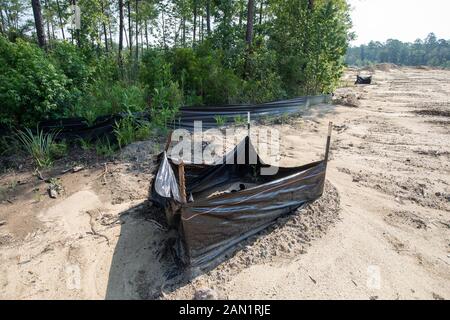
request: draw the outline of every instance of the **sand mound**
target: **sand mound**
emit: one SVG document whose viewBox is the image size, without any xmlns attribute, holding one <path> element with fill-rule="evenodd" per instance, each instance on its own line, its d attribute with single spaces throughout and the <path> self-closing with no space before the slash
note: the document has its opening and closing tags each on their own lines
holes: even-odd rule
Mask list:
<svg viewBox="0 0 450 320">
<path fill-rule="evenodd" d="M 332 99 L 333 103 L 333 104 L 338 105 L 346 106 L 356 108 L 360 107 L 360 96 L 353 92 L 352 92 L 346 91 L 348 92 L 336 92 Z"/>
<path fill-rule="evenodd" d="M 395 70 L 399 68 L 397 65 L 390 63 L 379 63 L 381 64 L 376 64 L 374 67 L 375 70 L 387 72 L 392 71 L 390 70 Z"/>
<path fill-rule="evenodd" d="M 166 284 L 166 290 L 172 292 L 164 297 L 168 299 L 176 299 L 180 297 L 194 296 L 196 288 L 207 282 L 210 287 L 218 288 L 219 294 L 222 298 L 226 294 L 220 291 L 220 285 L 228 280 L 241 271 L 253 265 L 263 264 L 290 259 L 300 254 L 304 254 L 313 241 L 323 236 L 332 225 L 339 219 L 340 207 L 340 199 L 338 191 L 331 183 L 326 182 L 324 196 L 303 209 L 299 209 L 293 214 L 281 218 L 271 227 L 244 241 L 223 257 L 220 261 L 216 261 L 216 265 L 221 264 L 200 275 L 186 286 L 180 286 L 179 279 L 170 284 Z M 187 280 L 183 278 L 182 282 Z"/>
</svg>

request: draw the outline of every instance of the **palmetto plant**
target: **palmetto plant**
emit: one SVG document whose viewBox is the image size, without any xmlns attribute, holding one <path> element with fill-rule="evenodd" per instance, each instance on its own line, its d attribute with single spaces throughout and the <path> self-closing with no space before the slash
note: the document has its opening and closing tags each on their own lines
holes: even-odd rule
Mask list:
<svg viewBox="0 0 450 320">
<path fill-rule="evenodd" d="M 29 128 L 25 128 L 25 131 L 19 130 L 16 132 L 16 136 L 17 140 L 25 152 L 31 156 L 35 162 L 38 167 L 47 167 L 52 165 L 52 147 L 55 143 L 55 140 L 59 132 L 51 132 L 45 133 L 37 127 L 36 133 L 33 133 Z"/>
</svg>

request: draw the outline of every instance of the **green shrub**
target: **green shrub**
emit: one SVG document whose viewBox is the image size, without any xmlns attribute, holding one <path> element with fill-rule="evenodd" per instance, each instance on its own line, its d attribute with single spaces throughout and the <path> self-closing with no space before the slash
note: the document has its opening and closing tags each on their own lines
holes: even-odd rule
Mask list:
<svg viewBox="0 0 450 320">
<path fill-rule="evenodd" d="M 176 84 L 181 92 L 182 99 L 182 103 L 186 105 L 217 104 L 239 102 L 243 83 L 231 68 L 226 68 L 223 63 L 224 53 L 218 49 L 213 49 L 206 45 L 199 45 L 196 49 L 188 48 L 175 48 L 165 52 L 161 50 L 148 50 L 142 59 L 140 75 L 140 80 L 147 88 L 147 95 L 151 98 L 155 95 L 155 89 L 161 92 L 161 86 L 168 86 Z"/>
<path fill-rule="evenodd" d="M 196 55 L 195 51 L 191 48 L 176 48 L 172 50 L 169 56 L 170 61 L 172 78 L 180 85 L 181 89 L 184 93 L 190 93 L 195 96 L 196 95 L 201 94 L 202 86 L 202 74 L 200 64 L 200 60 Z"/>
<path fill-rule="evenodd" d="M 112 83 L 105 81 L 98 82 L 95 82 L 87 88 L 87 92 L 74 106 L 68 115 L 69 116 L 85 117 L 90 125 L 97 117 L 106 115 L 119 113 L 138 112 L 144 111 L 146 107 L 145 98 L 145 90 L 138 86 L 134 85 L 128 85 L 121 83 Z"/>
<path fill-rule="evenodd" d="M 242 97 L 242 102 L 253 103 L 262 103 L 281 99 L 286 97 L 286 93 L 283 87 L 283 82 L 281 77 L 278 73 L 277 64 L 277 56 L 275 51 L 267 49 L 265 45 L 260 46 L 262 47 L 255 48 L 253 52 L 247 56 L 247 61 L 246 65 L 241 67 L 246 71 L 247 78 L 243 86 Z"/>
<path fill-rule="evenodd" d="M 161 129 L 167 129 L 168 124 L 173 121 L 178 113 L 183 101 L 183 96 L 181 91 L 176 83 L 171 80 L 165 87 L 162 82 L 161 82 L 157 88 L 155 88 L 153 96 L 153 101 L 151 111 L 151 115 L 152 123 Z"/>
<path fill-rule="evenodd" d="M 14 43 L 10 42 L 2 36 L 0 36 L 0 99 L 2 106 L 0 109 L 0 122 L 5 124 L 23 125 L 27 126 L 34 125 L 40 120 L 61 115 L 64 104 L 70 97 L 70 93 L 67 88 L 70 84 L 70 80 L 54 65 L 48 60 L 44 52 L 37 46 L 19 39 Z"/>
<path fill-rule="evenodd" d="M 87 86 L 92 79 L 93 69 L 88 64 L 87 59 L 83 51 L 75 45 L 68 42 L 56 42 L 52 43 L 52 48 L 50 55 L 54 62 L 65 75 L 68 78 L 72 80 L 72 85 L 78 89 L 81 90 Z"/>
<path fill-rule="evenodd" d="M 154 89 L 158 87 L 161 81 L 165 84 L 172 80 L 170 69 L 171 67 L 166 58 L 162 50 L 147 50 L 142 58 L 140 69 L 139 77 L 140 81 L 147 89 L 147 93 L 150 97 L 153 93 Z"/>
<path fill-rule="evenodd" d="M 344 63 L 343 59 L 352 36 L 350 32 L 351 22 L 348 3 L 344 0 L 326 1 L 315 1 L 313 11 L 310 7 L 308 1 L 287 0 L 282 2 L 274 2 L 271 6 L 275 18 L 271 26 L 268 47 L 276 52 L 277 73 L 281 76 L 283 87 L 290 96 L 319 94 L 317 93 L 331 92 L 338 82 L 342 74 Z"/>
<path fill-rule="evenodd" d="M 213 104 L 236 103 L 241 102 L 240 98 L 242 90 L 243 80 L 235 73 L 237 72 L 225 63 L 225 55 L 222 50 L 209 48 L 207 43 L 196 49 L 198 72 L 197 78 L 195 81 L 199 87 L 196 92 L 203 97 L 203 102 L 206 104 Z"/>
</svg>

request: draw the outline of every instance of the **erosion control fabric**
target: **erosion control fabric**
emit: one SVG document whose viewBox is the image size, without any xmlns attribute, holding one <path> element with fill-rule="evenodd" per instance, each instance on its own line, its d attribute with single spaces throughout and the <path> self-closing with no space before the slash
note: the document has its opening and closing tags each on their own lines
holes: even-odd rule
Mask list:
<svg viewBox="0 0 450 320">
<path fill-rule="evenodd" d="M 250 112 L 252 120 L 258 120 L 267 117 L 274 117 L 286 114 L 297 114 L 305 111 L 310 107 L 316 105 L 328 103 L 331 101 L 331 95 L 321 95 L 317 96 L 309 96 L 254 105 L 244 104 L 219 106 L 197 107 L 184 107 L 180 109 L 179 123 L 175 123 L 175 127 L 190 129 L 194 127 L 194 121 L 202 121 L 202 127 L 207 129 L 217 127 L 217 118 L 222 117 L 226 123 L 234 123 L 236 115 L 247 118 L 247 113 Z"/>
<path fill-rule="evenodd" d="M 174 121 L 168 125 L 174 129 L 179 128 L 190 130 L 194 128 L 194 121 L 202 121 L 202 128 L 207 129 L 217 127 L 217 121 L 218 117 L 222 118 L 225 124 L 229 124 L 234 122 L 236 117 L 240 116 L 246 119 L 249 111 L 253 120 L 257 120 L 268 116 L 273 117 L 285 114 L 293 114 L 300 113 L 307 110 L 311 106 L 320 104 L 329 103 L 332 95 L 320 95 L 318 96 L 310 96 L 253 105 L 249 104 L 214 106 L 184 107 L 180 108 L 179 113 Z M 83 118 L 71 118 L 43 121 L 38 125 L 45 132 L 56 130 L 59 132 L 58 137 L 62 139 L 71 140 L 76 140 L 81 138 L 90 140 L 101 138 L 105 136 L 113 138 L 113 131 L 116 122 L 125 117 L 130 115 L 126 113 L 107 116 L 102 116 L 98 118 L 90 124 Z M 131 114 L 137 121 L 151 120 L 150 114 L 144 112 Z"/>
<path fill-rule="evenodd" d="M 202 267 L 206 266 L 241 241 L 273 224 L 279 217 L 293 211 L 318 198 L 323 194 L 331 132 L 330 128 L 324 160 L 293 168 L 278 168 L 276 175 L 264 175 L 260 173 L 268 166 L 262 162 L 248 136 L 218 163 L 210 164 L 183 164 L 171 158 L 164 151 L 159 158 L 159 165 L 152 187 L 152 201 L 165 210 L 167 220 L 170 225 L 177 227 L 180 235 L 176 252 L 183 264 L 192 267 Z M 185 185 L 185 192 L 180 186 Z M 184 177 L 179 173 L 184 171 Z"/>
</svg>

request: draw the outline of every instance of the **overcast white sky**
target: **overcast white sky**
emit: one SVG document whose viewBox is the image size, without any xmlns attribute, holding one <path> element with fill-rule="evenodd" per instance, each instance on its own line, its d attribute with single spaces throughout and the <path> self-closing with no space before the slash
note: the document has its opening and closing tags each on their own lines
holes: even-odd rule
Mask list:
<svg viewBox="0 0 450 320">
<path fill-rule="evenodd" d="M 368 42 L 372 40 L 379 41 L 383 41 L 392 38 L 411 42 L 418 38 L 425 38 L 430 32 L 434 32 L 438 38 L 450 39 L 450 0 L 348 0 L 352 7 L 352 12 L 353 30 L 357 35 L 357 39 L 351 44 L 356 45 Z"/>
</svg>

